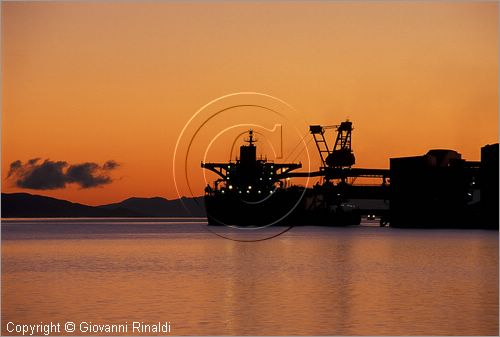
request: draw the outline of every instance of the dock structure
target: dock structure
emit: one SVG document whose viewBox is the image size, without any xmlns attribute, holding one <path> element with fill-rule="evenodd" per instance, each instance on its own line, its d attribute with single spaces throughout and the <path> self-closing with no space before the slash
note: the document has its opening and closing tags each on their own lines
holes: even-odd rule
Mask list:
<svg viewBox="0 0 500 337">
<path fill-rule="evenodd" d="M 462 159 L 461 154 L 452 150 L 439 149 L 428 151 L 426 155 L 390 159 L 390 221 L 392 227 L 427 227 L 431 228 L 442 227 L 472 227 L 476 225 L 478 207 L 474 205 L 474 195 L 479 185 L 479 174 L 481 166 L 479 162 L 468 162 Z"/>
<path fill-rule="evenodd" d="M 487 228 L 499 228 L 499 143 L 488 145 L 481 148 L 481 164 L 479 169 L 478 182 L 480 194 L 480 206 L 481 222 L 485 224 Z"/>
<path fill-rule="evenodd" d="M 292 172 L 282 175 L 283 178 L 302 177 L 321 177 L 326 181 L 337 180 L 342 188 L 338 189 L 346 199 L 367 199 L 387 201 L 388 209 L 359 208 L 361 215 L 377 215 L 381 220 L 381 224 L 389 223 L 394 227 L 422 227 L 499 228 L 499 179 L 499 170 L 498 143 L 484 146 L 481 150 L 481 161 L 465 161 L 457 151 L 446 149 L 435 149 L 428 151 L 425 155 L 390 159 L 390 169 L 362 168 L 353 168 L 355 161 L 351 145 L 352 123 L 347 121 L 335 126 L 326 126 L 314 125 L 310 126 L 310 132 L 313 136 L 321 161 L 320 170 L 309 172 Z M 370 186 L 347 184 L 348 178 L 380 178 L 380 184 Z M 337 129 L 337 135 L 334 146 L 330 148 L 325 134 L 328 129 Z"/>
<path fill-rule="evenodd" d="M 360 216 L 378 217 L 381 225 L 389 224 L 393 227 L 446 228 L 499 228 L 499 144 L 486 145 L 481 150 L 481 161 L 467 161 L 456 151 L 448 149 L 433 149 L 423 155 L 390 159 L 390 169 L 354 167 L 355 159 L 351 144 L 353 127 L 351 121 L 345 121 L 337 125 L 327 126 L 311 125 L 309 131 L 315 142 L 321 163 L 317 170 L 309 172 L 297 172 L 302 165 L 298 163 L 276 163 L 256 159 L 253 134 L 250 129 L 247 145 L 240 146 L 240 159 L 233 163 L 201 163 L 202 167 L 217 174 L 221 178 L 214 182 L 214 189 L 207 189 L 210 194 L 218 190 L 218 184 L 222 183 L 225 187 L 219 192 L 224 193 L 235 192 L 234 187 L 247 190 L 239 193 L 252 195 L 252 189 L 259 191 L 270 191 L 279 186 L 287 186 L 286 181 L 292 178 L 309 177 L 319 177 L 321 181 L 305 192 L 307 208 L 313 205 L 320 205 L 322 209 L 338 208 L 349 200 L 383 200 L 385 208 L 370 208 L 367 203 L 356 210 Z M 379 183 L 368 185 L 352 184 L 358 178 L 378 179 Z M 334 145 L 329 146 L 327 131 L 334 128 L 336 135 Z"/>
</svg>

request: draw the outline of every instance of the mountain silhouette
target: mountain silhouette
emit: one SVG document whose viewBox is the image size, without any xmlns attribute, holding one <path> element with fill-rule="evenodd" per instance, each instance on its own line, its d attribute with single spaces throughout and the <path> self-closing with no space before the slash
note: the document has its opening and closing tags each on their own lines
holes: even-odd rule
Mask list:
<svg viewBox="0 0 500 337">
<path fill-rule="evenodd" d="M 100 209 L 112 210 L 125 209 L 155 217 L 188 217 L 192 216 L 197 217 L 205 217 L 206 215 L 204 205 L 203 197 L 189 198 L 183 197 L 180 199 L 169 200 L 161 197 L 145 198 L 132 197 L 117 203 L 99 206 Z"/>
<path fill-rule="evenodd" d="M 205 213 L 203 201 L 203 197 L 193 198 L 184 198 L 172 200 L 168 200 L 160 197 L 148 198 L 139 198 L 133 197 L 117 203 L 98 206 L 90 206 L 50 197 L 25 193 L 1 193 L 1 214 L 2 218 L 63 217 L 159 217 L 186 217 L 195 216 L 204 217 Z"/>
</svg>

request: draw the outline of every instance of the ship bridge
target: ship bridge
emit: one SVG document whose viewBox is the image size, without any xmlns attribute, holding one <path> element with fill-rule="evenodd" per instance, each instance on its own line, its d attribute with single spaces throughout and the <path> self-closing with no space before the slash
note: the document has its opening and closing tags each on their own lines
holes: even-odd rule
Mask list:
<svg viewBox="0 0 500 337">
<path fill-rule="evenodd" d="M 257 140 L 254 136 L 253 130 L 249 130 L 248 135 L 244 140 L 247 144 L 240 146 L 240 152 L 239 159 L 237 158 L 235 162 L 217 163 L 201 163 L 201 167 L 217 174 L 220 178 L 214 182 L 214 188 L 217 192 L 221 183 L 225 185 L 222 190 L 226 192 L 238 192 L 250 194 L 255 192 L 259 194 L 274 190 L 277 183 L 281 184 L 280 180 L 286 178 L 292 171 L 302 167 L 302 163 L 276 163 L 262 159 L 257 159 L 255 142 L 256 144 Z"/>
</svg>

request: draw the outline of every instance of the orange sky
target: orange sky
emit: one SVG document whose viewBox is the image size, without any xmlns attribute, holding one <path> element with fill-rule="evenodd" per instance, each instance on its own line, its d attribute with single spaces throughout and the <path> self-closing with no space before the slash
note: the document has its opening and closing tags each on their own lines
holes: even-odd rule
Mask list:
<svg viewBox="0 0 500 337">
<path fill-rule="evenodd" d="M 242 91 L 253 91 L 275 96 L 293 106 L 308 124 L 336 124 L 347 117 L 354 123 L 353 145 L 359 167 L 388 167 L 390 157 L 424 154 L 429 148 L 449 148 L 457 150 L 468 160 L 479 160 L 481 146 L 498 141 L 498 2 L 492 2 L 238 2 L 51 2 L 2 2 L 2 192 L 26 191 L 93 205 L 118 201 L 131 196 L 152 196 L 177 197 L 172 175 L 172 157 L 177 138 L 188 119 L 202 106 L 219 96 Z M 16 160 L 26 161 L 37 156 L 71 163 L 116 161 L 122 165 L 112 172 L 113 183 L 96 188 L 82 189 L 74 185 L 54 190 L 30 190 L 13 187 L 13 181 L 5 179 L 10 163 Z M 199 177 L 202 173 L 199 164 L 202 158 L 195 158 L 196 165 L 191 165 L 188 174 Z M 194 179 L 194 193 L 202 195 L 204 182 Z M 271 125 L 274 120 L 261 112 L 257 113 L 264 124 Z M 226 156 L 216 151 L 208 160 L 227 160 Z M 317 166 L 317 155 L 311 142 L 310 150 Z"/>
</svg>

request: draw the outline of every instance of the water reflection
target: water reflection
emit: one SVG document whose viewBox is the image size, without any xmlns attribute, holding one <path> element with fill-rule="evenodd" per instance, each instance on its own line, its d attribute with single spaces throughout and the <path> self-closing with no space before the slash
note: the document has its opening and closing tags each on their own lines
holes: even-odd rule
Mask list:
<svg viewBox="0 0 500 337">
<path fill-rule="evenodd" d="M 70 221 L 64 234 L 52 233 L 53 227 L 38 223 L 38 234 L 27 239 L 24 233 L 2 226 L 2 322 L 81 321 L 120 323 L 136 320 L 147 322 L 170 321 L 175 335 L 236 334 L 279 335 L 400 335 L 411 334 L 498 335 L 498 233 L 485 231 L 425 231 L 382 228 L 297 228 L 273 240 L 253 243 L 242 243 L 221 239 L 200 230 L 198 225 L 186 223 L 180 232 L 162 224 L 155 230 L 149 223 L 144 231 L 136 224 L 132 232 L 120 230 L 103 233 L 90 227 L 72 234 Z M 3 324 L 2 333 L 7 334 Z"/>
</svg>

